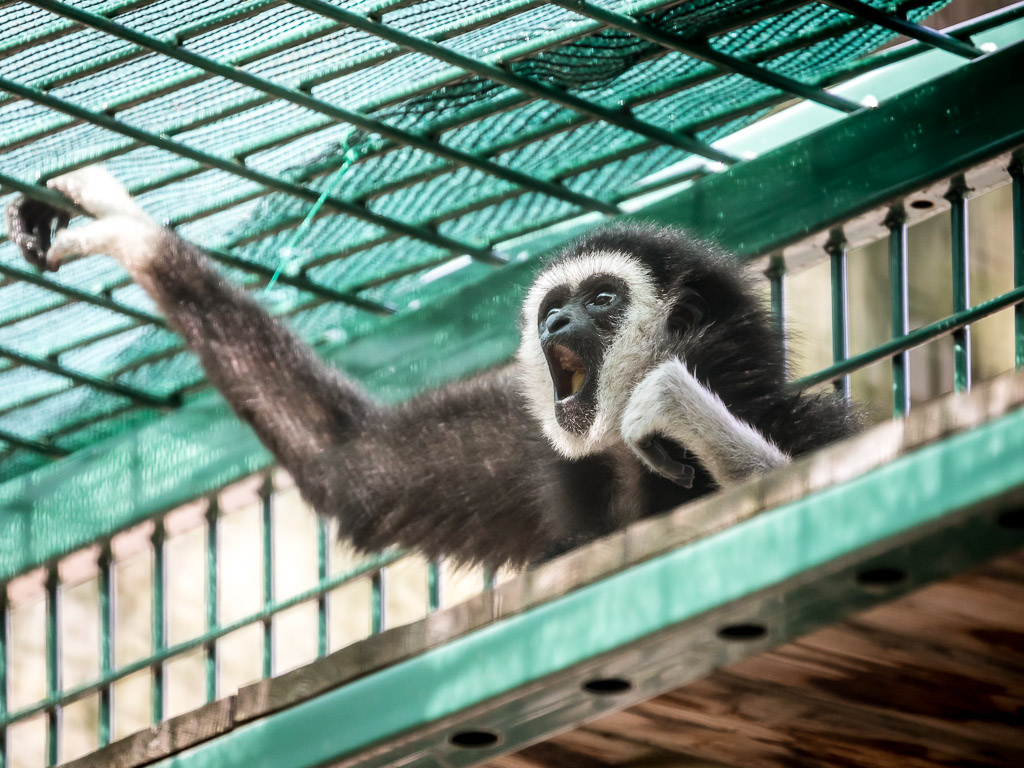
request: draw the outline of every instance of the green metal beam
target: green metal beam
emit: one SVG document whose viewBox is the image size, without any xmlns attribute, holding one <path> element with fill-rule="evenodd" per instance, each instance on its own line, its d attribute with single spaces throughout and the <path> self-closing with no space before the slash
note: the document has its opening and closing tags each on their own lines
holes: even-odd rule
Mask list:
<svg viewBox="0 0 1024 768">
<path fill-rule="evenodd" d="M 463 70 L 564 106 L 620 127 L 709 159 L 725 163 L 735 163 L 737 158 L 707 145 L 692 137 L 682 135 L 638 119 L 623 111 L 597 104 L 550 85 L 518 75 L 488 61 L 479 60 L 451 49 L 423 39 L 321 0 L 293 0 L 294 4 L 395 43 L 407 49 L 448 63 Z"/>
<path fill-rule="evenodd" d="M 804 98 L 843 112 L 854 112 L 862 108 L 860 104 L 848 100 L 818 87 L 813 87 L 795 79 L 760 66 L 754 63 L 715 49 L 708 43 L 686 38 L 681 35 L 663 31 L 634 17 L 611 10 L 588 0 L 556 0 L 557 4 L 574 11 L 667 48 L 710 63 L 727 72 L 732 72 L 785 92 L 794 97 Z"/>
<path fill-rule="evenodd" d="M 1017 409 L 1002 418 L 918 450 L 855 479 L 806 496 L 620 572 L 304 702 L 240 726 L 223 735 L 154 764 L 158 768 L 229 768 L 264 764 L 282 768 L 305 768 L 343 759 L 360 766 L 393 765 L 398 758 L 415 765 L 472 765 L 578 721 L 670 689 L 753 652 L 760 652 L 893 594 L 867 594 L 856 586 L 857 571 L 883 563 L 907 572 L 903 591 L 1023 546 L 1024 530 L 1017 519 L 1024 486 L 1024 410 Z M 579 689 L 595 673 L 629 677 L 634 687 L 627 697 L 604 701 Z M 447 742 L 450 734 L 465 728 L 491 731 L 500 737 L 497 746 L 463 750 Z M 720 638 L 715 630 L 742 621 L 764 626 L 765 640 L 744 643 Z"/>
<path fill-rule="evenodd" d="M 1008 72 L 1024 71 L 1024 43 L 1015 43 L 883 103 L 880 107 L 856 113 L 804 138 L 720 173 L 644 209 L 634 217 L 681 227 L 746 257 L 765 254 L 887 203 L 1024 143 L 1024 79 L 1007 77 Z M 777 205 L 767 203 L 768 199 L 784 201 Z"/>
<path fill-rule="evenodd" d="M 186 158 L 211 168 L 216 168 L 263 185 L 269 189 L 284 193 L 315 204 L 321 197 L 321 191 L 266 174 L 229 159 L 198 150 L 162 135 L 141 129 L 97 111 L 88 109 L 40 90 L 0 76 L 0 88 L 27 100 L 78 118 L 86 122 Z M 481 260 L 492 263 L 503 263 L 501 259 L 488 249 L 475 247 L 413 225 L 378 214 L 333 195 L 328 195 L 323 199 L 329 208 L 396 233 L 409 236 L 455 252 L 469 254 Z"/>
</svg>

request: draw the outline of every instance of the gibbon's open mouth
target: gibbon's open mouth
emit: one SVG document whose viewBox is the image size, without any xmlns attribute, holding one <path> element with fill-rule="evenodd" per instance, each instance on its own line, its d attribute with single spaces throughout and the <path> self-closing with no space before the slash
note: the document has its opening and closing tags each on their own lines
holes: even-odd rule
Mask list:
<svg viewBox="0 0 1024 768">
<path fill-rule="evenodd" d="M 586 369 L 578 356 L 565 346 L 555 344 L 548 349 L 546 356 L 555 392 L 555 402 L 563 401 L 577 394 L 587 381 Z"/>
</svg>

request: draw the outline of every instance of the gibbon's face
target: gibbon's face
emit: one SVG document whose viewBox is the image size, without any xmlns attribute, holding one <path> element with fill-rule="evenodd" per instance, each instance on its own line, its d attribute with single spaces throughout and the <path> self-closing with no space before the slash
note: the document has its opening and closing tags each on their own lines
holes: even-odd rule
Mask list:
<svg viewBox="0 0 1024 768">
<path fill-rule="evenodd" d="M 533 411 L 556 450 L 571 459 L 606 449 L 619 439 L 619 422 L 630 393 L 644 374 L 658 362 L 665 327 L 664 313 L 653 278 L 637 259 L 620 252 L 594 251 L 560 261 L 541 273 L 528 293 L 523 310 L 523 338 L 519 353 L 521 385 Z"/>
</svg>

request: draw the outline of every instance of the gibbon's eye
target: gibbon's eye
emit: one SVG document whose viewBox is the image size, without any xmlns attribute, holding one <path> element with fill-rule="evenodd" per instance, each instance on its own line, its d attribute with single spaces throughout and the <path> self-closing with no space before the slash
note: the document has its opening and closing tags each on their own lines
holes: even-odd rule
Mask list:
<svg viewBox="0 0 1024 768">
<path fill-rule="evenodd" d="M 588 303 L 592 306 L 596 306 L 600 307 L 607 306 L 614 302 L 617 298 L 617 294 L 610 290 L 602 290 L 595 295 Z"/>
<path fill-rule="evenodd" d="M 682 332 L 698 326 L 706 321 L 711 312 L 709 304 L 701 295 L 692 290 L 687 290 L 676 303 L 669 321 L 670 328 L 676 332 Z"/>
</svg>

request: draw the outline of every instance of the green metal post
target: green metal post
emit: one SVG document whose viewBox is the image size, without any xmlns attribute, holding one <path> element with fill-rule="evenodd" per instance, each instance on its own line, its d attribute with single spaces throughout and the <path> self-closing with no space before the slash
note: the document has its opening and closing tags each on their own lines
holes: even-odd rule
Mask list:
<svg viewBox="0 0 1024 768">
<path fill-rule="evenodd" d="M 970 305 L 968 211 L 967 193 L 970 191 L 962 174 L 954 178 L 945 197 L 951 203 L 951 236 L 953 313 L 964 311 Z M 971 387 L 971 363 L 970 326 L 965 326 L 953 331 L 954 351 L 954 387 L 957 392 L 969 391 Z"/>
<path fill-rule="evenodd" d="M 1014 287 L 1024 286 L 1024 152 L 1016 152 L 1008 169 L 1011 177 L 1012 200 Z M 1015 331 L 1015 365 L 1017 369 L 1024 369 L 1024 306 L 1018 305 L 1014 308 Z"/>
<path fill-rule="evenodd" d="M 207 573 L 206 592 L 206 629 L 209 634 L 218 627 L 218 541 L 219 505 L 214 497 L 209 502 L 206 513 L 206 569 Z M 217 688 L 217 641 L 213 639 L 206 643 L 204 648 L 205 662 L 206 701 L 210 702 L 216 700 Z"/>
<path fill-rule="evenodd" d="M 384 568 L 380 568 L 373 575 L 371 581 L 371 633 L 376 634 L 381 632 L 385 629 L 386 623 L 385 609 L 386 593 L 386 576 Z"/>
<path fill-rule="evenodd" d="M 113 630 L 114 578 L 110 545 L 108 541 L 102 547 L 98 561 L 99 572 L 98 581 L 99 623 L 99 670 L 101 679 L 107 678 L 113 670 Z M 112 686 L 108 684 L 100 688 L 98 707 L 98 745 L 104 746 L 110 743 L 112 732 Z"/>
<path fill-rule="evenodd" d="M 318 583 L 321 588 L 328 579 L 330 566 L 327 527 L 326 521 L 318 515 L 317 520 Z M 317 654 L 319 658 L 327 655 L 328 645 L 328 601 L 327 592 L 319 594 L 317 601 L 318 627 L 318 645 Z"/>
<path fill-rule="evenodd" d="M 849 317 L 847 272 L 848 254 L 848 244 L 841 228 L 831 232 L 825 248 L 830 257 L 831 267 L 831 284 L 832 333 L 833 363 L 840 363 L 846 360 L 849 354 L 849 340 L 848 327 Z M 836 387 L 842 394 L 845 399 L 850 400 L 850 375 L 845 375 L 836 380 Z"/>
<path fill-rule="evenodd" d="M 909 324 L 907 275 L 908 269 L 906 213 L 901 205 L 890 210 L 885 222 L 890 231 L 889 238 L 889 262 L 892 333 L 894 339 L 907 335 Z M 908 352 L 902 351 L 892 357 L 893 376 L 894 418 L 900 418 L 906 415 L 910 409 L 908 358 Z"/>
<path fill-rule="evenodd" d="M 0 589 L 0 718 L 5 720 L 8 713 L 7 657 L 8 641 L 8 605 L 6 584 L 1 584 Z M 7 768 L 8 764 L 7 735 L 7 724 L 0 726 L 0 768 Z"/>
<path fill-rule="evenodd" d="M 428 564 L 427 578 L 428 592 L 428 608 L 429 612 L 434 612 L 440 608 L 442 601 L 440 570 L 440 561 L 434 560 Z"/>
<path fill-rule="evenodd" d="M 61 691 L 60 666 L 60 633 L 59 578 L 56 565 L 49 569 L 46 582 L 46 660 L 47 696 L 50 701 L 54 701 Z M 58 764 L 60 749 L 60 725 L 61 705 L 54 703 L 47 710 L 47 765 L 52 766 Z"/>
<path fill-rule="evenodd" d="M 165 531 L 163 519 L 157 519 L 151 539 L 153 554 L 152 591 L 152 643 L 154 656 L 159 654 L 166 649 L 166 607 L 165 584 L 166 573 L 165 550 Z M 151 694 L 151 719 L 154 725 L 160 723 L 164 715 L 164 661 L 158 661 L 151 666 L 152 683 Z"/>
<path fill-rule="evenodd" d="M 783 339 L 783 347 L 785 351 L 785 289 L 784 280 L 786 269 L 785 262 L 781 255 L 773 255 L 769 261 L 769 265 L 765 273 L 769 280 L 770 286 L 770 306 L 773 319 Z"/>
<path fill-rule="evenodd" d="M 273 601 L 273 565 L 274 561 L 273 542 L 273 486 L 271 478 L 268 474 L 261 489 L 262 523 L 263 595 L 263 606 L 265 610 Z M 270 678 L 273 673 L 274 652 L 273 635 L 273 616 L 269 613 L 263 621 L 263 649 L 262 678 Z"/>
<path fill-rule="evenodd" d="M 496 581 L 496 573 L 494 569 L 490 568 L 485 568 L 483 574 L 483 588 L 485 591 L 494 589 Z"/>
</svg>

